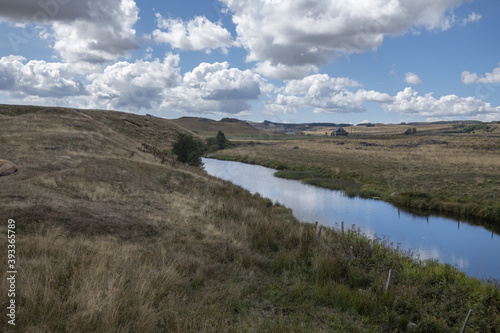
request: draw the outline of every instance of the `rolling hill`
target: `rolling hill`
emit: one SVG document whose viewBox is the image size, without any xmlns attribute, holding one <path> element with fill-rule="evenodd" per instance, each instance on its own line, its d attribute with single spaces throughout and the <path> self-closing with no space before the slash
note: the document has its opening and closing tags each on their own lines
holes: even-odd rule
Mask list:
<svg viewBox="0 0 500 333">
<path fill-rule="evenodd" d="M 259 130 L 248 124 L 247 122 L 236 119 L 229 118 L 225 118 L 218 121 L 204 118 L 190 117 L 182 117 L 182 118 L 170 120 L 173 124 L 181 126 L 203 137 L 215 137 L 219 130 L 223 132 L 227 137 L 232 139 L 244 137 L 257 137 L 260 135 L 268 136 L 269 132 Z"/>
</svg>

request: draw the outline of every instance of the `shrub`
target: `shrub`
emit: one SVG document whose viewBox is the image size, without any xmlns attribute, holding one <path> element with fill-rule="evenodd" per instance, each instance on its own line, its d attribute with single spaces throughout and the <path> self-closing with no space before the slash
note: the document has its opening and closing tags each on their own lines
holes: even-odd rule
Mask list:
<svg viewBox="0 0 500 333">
<path fill-rule="evenodd" d="M 173 145 L 172 149 L 173 153 L 177 155 L 177 160 L 181 162 L 186 163 L 190 165 L 198 167 L 202 165 L 201 157 L 205 150 L 205 147 L 202 141 L 188 134 L 183 133 L 179 133 L 176 140 Z"/>
<path fill-rule="evenodd" d="M 467 126 L 465 124 L 459 123 L 453 125 L 453 129 L 458 130 L 460 130 L 460 132 L 467 133 L 473 132 L 477 130 L 483 130 L 487 132 L 491 131 L 490 128 L 487 123 L 472 124 Z"/>
</svg>

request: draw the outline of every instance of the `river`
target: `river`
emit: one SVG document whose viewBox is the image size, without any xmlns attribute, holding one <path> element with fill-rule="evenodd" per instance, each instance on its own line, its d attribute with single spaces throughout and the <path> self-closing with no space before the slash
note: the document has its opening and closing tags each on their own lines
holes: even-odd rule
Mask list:
<svg viewBox="0 0 500 333">
<path fill-rule="evenodd" d="M 338 227 L 343 220 L 345 228 L 355 227 L 371 238 L 385 239 L 404 250 L 410 250 L 421 259 L 436 259 L 441 262 L 450 264 L 470 276 L 486 279 L 491 278 L 500 280 L 500 236 L 482 227 L 469 224 L 462 221 L 436 216 L 419 216 L 402 211 L 389 203 L 373 199 L 349 198 L 340 191 L 335 191 L 305 184 L 299 181 L 279 178 L 274 176 L 275 170 L 269 168 L 236 162 L 203 158 L 204 169 L 211 175 L 229 181 L 246 189 L 252 193 L 258 193 L 293 210 L 294 216 L 304 222 L 318 222 L 324 226 Z"/>
</svg>

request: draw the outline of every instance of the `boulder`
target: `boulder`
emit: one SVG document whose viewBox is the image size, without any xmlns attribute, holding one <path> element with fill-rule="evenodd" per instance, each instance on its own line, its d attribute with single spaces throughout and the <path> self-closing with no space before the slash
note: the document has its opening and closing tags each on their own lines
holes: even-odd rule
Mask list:
<svg viewBox="0 0 500 333">
<path fill-rule="evenodd" d="M 17 166 L 13 163 L 9 161 L 0 159 L 0 177 L 12 175 L 18 172 L 18 170 Z"/>
<path fill-rule="evenodd" d="M 409 332 L 415 330 L 418 326 L 418 325 L 412 322 L 409 322 L 407 325 L 407 331 Z"/>
</svg>

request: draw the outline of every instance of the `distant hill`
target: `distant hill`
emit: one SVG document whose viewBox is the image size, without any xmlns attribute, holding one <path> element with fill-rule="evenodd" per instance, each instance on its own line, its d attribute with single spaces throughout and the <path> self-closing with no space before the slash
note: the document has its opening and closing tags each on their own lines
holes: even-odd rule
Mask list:
<svg viewBox="0 0 500 333">
<path fill-rule="evenodd" d="M 301 132 L 309 131 L 307 132 L 315 131 L 320 128 L 323 130 L 324 129 L 340 127 L 348 127 L 352 124 L 346 124 L 342 123 L 338 124 L 334 123 L 300 123 L 296 124 L 292 123 L 277 123 L 265 120 L 267 121 L 260 123 L 255 122 L 249 123 L 254 127 L 260 130 L 269 131 L 277 133 L 287 133 L 294 132 L 298 134 Z"/>
<path fill-rule="evenodd" d="M 425 122 L 418 122 L 400 123 L 403 125 L 438 125 L 457 124 L 466 124 L 464 125 L 478 124 L 482 123 L 481 121 L 473 120 L 457 120 L 453 121 L 445 121 Z"/>
<path fill-rule="evenodd" d="M 233 118 L 224 118 L 218 121 L 210 119 L 197 117 L 183 117 L 178 119 L 170 120 L 173 123 L 185 128 L 202 137 L 214 137 L 220 129 L 228 138 L 238 138 L 258 136 L 262 136 L 267 137 L 274 134 L 289 134 L 302 135 L 306 134 L 319 135 L 323 135 L 330 132 L 337 127 L 344 127 L 349 128 L 353 124 L 343 123 L 315 122 L 313 123 L 279 123 L 266 120 L 262 122 L 245 121 Z M 460 123 L 468 125 L 482 123 L 479 121 L 455 121 L 421 122 L 416 122 L 396 124 L 372 124 L 378 127 L 360 131 L 359 127 L 365 127 L 367 124 L 361 124 L 353 131 L 359 134 L 397 134 L 408 126 L 426 126 L 418 130 L 430 131 L 436 134 L 436 129 L 439 128 L 441 132 L 454 132 L 449 125 Z"/>
<path fill-rule="evenodd" d="M 182 117 L 182 118 L 170 120 L 170 122 L 183 127 L 203 137 L 215 137 L 218 131 L 222 131 L 227 137 L 239 137 L 259 135 L 264 133 L 260 130 L 252 126 L 244 121 L 232 118 L 226 118 L 216 121 L 211 119 L 194 117 Z"/>
<path fill-rule="evenodd" d="M 249 124 L 259 130 L 281 134 L 314 135 L 322 135 L 329 134 L 335 127 L 345 127 L 350 134 L 361 135 L 384 135 L 403 134 L 408 128 L 408 126 L 417 127 L 418 132 L 424 134 L 452 134 L 462 132 L 452 128 L 452 125 L 456 124 L 473 125 L 482 123 L 481 121 L 471 120 L 440 121 L 432 122 L 414 122 L 395 124 L 386 124 L 380 123 L 367 125 L 365 123 L 352 127 L 352 124 L 340 123 L 322 123 L 318 122 L 314 123 L 278 123 L 265 120 L 264 122 L 249 122 Z"/>
</svg>

